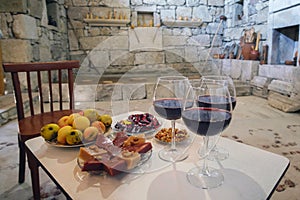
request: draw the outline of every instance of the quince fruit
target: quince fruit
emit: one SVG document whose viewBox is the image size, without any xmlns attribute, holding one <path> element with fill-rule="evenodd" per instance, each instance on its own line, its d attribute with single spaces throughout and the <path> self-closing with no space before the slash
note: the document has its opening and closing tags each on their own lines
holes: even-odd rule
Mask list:
<svg viewBox="0 0 300 200">
<path fill-rule="evenodd" d="M 80 113 L 73 113 L 69 115 L 69 117 L 68 122 L 67 120 L 68 125 L 72 126 L 75 118 L 82 116 Z"/>
<path fill-rule="evenodd" d="M 106 127 L 103 122 L 99 121 L 95 121 L 90 125 L 97 128 L 99 133 L 103 134 L 106 130 Z"/>
<path fill-rule="evenodd" d="M 90 121 L 87 117 L 83 116 L 78 116 L 80 117 L 76 117 L 74 120 L 72 125 L 74 129 L 78 129 L 78 130 L 82 131 L 88 127 L 90 126 Z"/>
<path fill-rule="evenodd" d="M 63 127 L 69 125 L 68 123 L 69 117 L 70 116 L 64 116 L 60 118 L 57 123 L 59 126 L 59 127 Z"/>
<path fill-rule="evenodd" d="M 83 135 L 84 141 L 88 142 L 92 141 L 96 139 L 99 132 L 97 128 L 93 126 L 89 126 L 91 127 L 86 128 L 83 133 Z"/>
<path fill-rule="evenodd" d="M 112 117 L 110 115 L 106 114 L 102 115 L 99 117 L 99 119 L 106 127 L 110 127 L 112 123 Z"/>
<path fill-rule="evenodd" d="M 92 122 L 96 121 L 99 115 L 96 109 L 85 109 L 83 112 L 83 116 L 87 117 L 90 121 L 91 122 Z"/>
<path fill-rule="evenodd" d="M 74 145 L 79 144 L 82 142 L 83 135 L 81 131 L 76 129 L 71 130 L 67 135 L 66 138 L 66 143 L 70 145 Z"/>
<path fill-rule="evenodd" d="M 41 131 L 41 135 L 45 140 L 50 141 L 56 138 L 57 136 L 58 131 L 60 128 L 57 124 L 53 123 L 49 123 L 51 124 L 47 124 L 42 127 L 40 133 Z"/>
<path fill-rule="evenodd" d="M 59 129 L 59 130 L 57 134 L 57 142 L 61 144 L 66 144 L 66 136 L 71 132 L 69 131 L 73 130 L 73 127 L 68 125 L 66 126 L 65 126 Z"/>
</svg>

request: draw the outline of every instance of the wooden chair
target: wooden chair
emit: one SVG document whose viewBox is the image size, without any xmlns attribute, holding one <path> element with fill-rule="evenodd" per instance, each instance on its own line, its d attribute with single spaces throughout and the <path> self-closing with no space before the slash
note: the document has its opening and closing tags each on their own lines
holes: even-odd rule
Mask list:
<svg viewBox="0 0 300 200">
<path fill-rule="evenodd" d="M 55 62 L 25 63 L 4 63 L 3 68 L 5 72 L 10 72 L 11 74 L 15 97 L 19 132 L 18 136 L 19 154 L 19 183 L 24 183 L 25 172 L 26 154 L 27 152 L 28 163 L 30 170 L 34 199 L 40 199 L 40 195 L 39 174 L 38 170 L 39 166 L 38 161 L 26 150 L 25 141 L 35 137 L 40 136 L 40 130 L 42 126 L 48 123 L 57 122 L 59 118 L 65 115 L 70 115 L 74 110 L 74 98 L 73 89 L 74 79 L 73 70 L 80 67 L 79 61 L 53 61 Z M 26 114 L 24 103 L 25 103 L 23 98 L 24 92 L 23 90 L 24 86 L 21 86 L 20 80 L 21 74 L 26 77 L 26 84 L 27 82 L 26 92 L 28 96 L 29 108 L 30 112 Z M 62 89 L 65 82 L 68 84 L 68 102 L 63 101 L 63 91 Z M 58 87 L 59 93 L 56 104 L 54 101 L 54 93 L 53 89 L 54 85 Z M 42 89 L 46 84 L 48 89 L 48 94 L 44 94 Z M 49 102 L 45 104 L 45 98 L 47 95 Z M 35 87 L 33 86 L 33 82 L 37 82 Z M 62 108 L 68 104 L 66 109 Z M 57 79 L 57 82 L 52 80 Z M 65 77 L 66 81 L 63 80 Z"/>
</svg>

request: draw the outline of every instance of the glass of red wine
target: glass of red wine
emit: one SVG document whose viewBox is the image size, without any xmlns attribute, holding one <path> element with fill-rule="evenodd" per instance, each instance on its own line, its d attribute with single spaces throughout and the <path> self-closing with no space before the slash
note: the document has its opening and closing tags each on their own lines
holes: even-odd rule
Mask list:
<svg viewBox="0 0 300 200">
<path fill-rule="evenodd" d="M 229 76 L 223 75 L 206 75 L 201 77 L 201 80 L 211 80 L 215 82 L 220 82 L 218 83 L 225 84 L 228 88 L 232 104 L 232 110 L 234 110 L 236 106 L 236 91 L 235 86 L 233 81 Z M 209 160 L 216 160 L 221 161 L 227 159 L 229 156 L 229 152 L 225 149 L 216 145 L 212 150 L 210 153 L 207 158 Z M 199 153 L 202 158 L 202 156 L 203 152 L 200 151 Z"/>
<path fill-rule="evenodd" d="M 184 99 L 190 86 L 188 78 L 181 76 L 164 76 L 158 78 L 155 88 L 153 102 L 154 109 L 157 114 L 161 117 L 167 120 L 170 120 L 171 122 L 172 133 L 171 146 L 168 146 L 160 151 L 158 155 L 163 160 L 170 162 L 177 162 L 186 159 L 188 155 L 185 150 L 180 148 L 176 147 L 176 143 L 175 126 L 176 120 L 180 119 L 181 117 L 183 107 Z"/>
<path fill-rule="evenodd" d="M 185 103 L 190 106 L 184 106 L 184 110 L 182 112 L 182 119 L 187 128 L 192 132 L 203 137 L 203 167 L 198 166 L 188 171 L 187 176 L 188 181 L 193 185 L 205 189 L 214 188 L 219 186 L 224 182 L 224 177 L 219 170 L 209 167 L 206 161 L 206 158 L 214 147 L 215 146 L 222 131 L 227 128 L 231 120 L 232 105 L 228 88 L 226 85 L 207 80 L 201 80 L 201 87 L 191 86 L 185 99 Z M 194 105 L 191 107 L 191 103 Z"/>
</svg>

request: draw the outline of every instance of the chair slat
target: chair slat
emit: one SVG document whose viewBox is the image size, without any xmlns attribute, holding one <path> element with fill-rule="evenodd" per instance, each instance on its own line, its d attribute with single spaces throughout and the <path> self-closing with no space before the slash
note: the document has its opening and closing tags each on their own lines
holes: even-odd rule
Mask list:
<svg viewBox="0 0 300 200">
<path fill-rule="evenodd" d="M 27 91 L 29 100 L 30 112 L 32 116 L 36 113 L 34 111 L 33 98 L 32 93 L 31 80 L 31 76 L 30 72 L 26 72 L 27 87 Z"/>
<path fill-rule="evenodd" d="M 50 105 L 50 109 L 52 113 L 54 109 L 53 108 L 53 98 L 52 83 L 52 77 L 51 72 L 52 71 L 48 70 L 48 79 L 49 91 Z"/>
<path fill-rule="evenodd" d="M 40 112 L 43 113 L 44 113 L 44 106 L 43 101 L 44 103 L 43 98 L 42 85 L 41 76 L 41 72 L 39 71 L 37 71 L 38 85 L 39 92 L 40 106 Z"/>
<path fill-rule="evenodd" d="M 74 87 L 73 83 L 74 83 L 73 73 L 72 69 L 68 69 L 68 81 L 69 93 L 69 97 L 70 101 L 69 106 L 70 109 L 74 109 L 75 108 L 74 103 L 74 94 L 73 89 L 74 91 Z"/>
<path fill-rule="evenodd" d="M 63 108 L 63 103 L 62 88 L 62 70 L 59 69 L 58 72 L 58 79 L 59 93 L 59 102 L 60 110 L 64 109 Z"/>
<path fill-rule="evenodd" d="M 23 101 L 21 93 L 20 81 L 19 78 L 18 73 L 14 72 L 12 72 L 11 75 L 12 75 L 12 79 L 14 88 L 15 97 L 16 105 L 18 120 L 24 119 L 25 116 L 24 113 Z"/>
</svg>

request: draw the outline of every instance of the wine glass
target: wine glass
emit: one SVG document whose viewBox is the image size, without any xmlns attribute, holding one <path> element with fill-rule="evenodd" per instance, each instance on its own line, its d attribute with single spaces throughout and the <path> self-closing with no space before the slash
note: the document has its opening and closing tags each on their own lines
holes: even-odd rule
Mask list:
<svg viewBox="0 0 300 200">
<path fill-rule="evenodd" d="M 205 75 L 200 78 L 202 79 L 207 79 L 211 80 L 220 81 L 227 85 L 228 89 L 228 90 L 230 94 L 232 105 L 232 110 L 234 110 L 236 106 L 236 99 L 237 101 L 236 95 L 236 91 L 234 83 L 231 77 L 224 75 Z"/>
<path fill-rule="evenodd" d="M 227 85 L 230 94 L 232 105 L 232 110 L 234 110 L 236 106 L 236 93 L 235 86 L 233 81 L 229 76 L 221 75 L 206 75 L 201 77 L 202 80 L 211 80 Z M 227 159 L 229 156 L 229 154 L 227 150 L 221 147 L 215 146 L 212 150 L 207 158 L 209 160 L 217 160 L 221 161 Z M 204 153 L 200 151 L 199 153 L 201 157 L 203 156 L 202 153 Z"/>
<path fill-rule="evenodd" d="M 176 120 L 180 119 L 181 117 L 183 103 L 187 92 L 190 85 L 188 78 L 181 76 L 164 76 L 158 78 L 155 88 L 153 102 L 154 110 L 159 116 L 163 118 L 171 121 L 172 134 L 171 145 L 159 151 L 159 157 L 163 160 L 171 162 L 176 162 L 181 161 L 187 158 L 188 154 L 182 149 L 176 147 L 175 132 L 175 126 Z"/>
<path fill-rule="evenodd" d="M 187 176 L 188 180 L 192 185 L 206 189 L 217 187 L 223 183 L 224 177 L 219 170 L 209 167 L 206 161 L 206 158 L 209 153 L 215 146 L 222 131 L 227 128 L 231 120 L 232 105 L 229 92 L 227 86 L 210 80 L 202 80 L 200 87 L 191 86 L 185 99 L 185 104 L 184 109 L 182 112 L 182 118 L 184 123 L 189 130 L 194 133 L 202 136 L 204 141 L 203 146 L 204 152 L 203 167 L 195 167 L 188 171 Z M 192 102 L 192 107 L 190 106 Z"/>
</svg>

